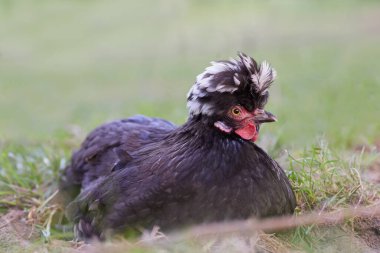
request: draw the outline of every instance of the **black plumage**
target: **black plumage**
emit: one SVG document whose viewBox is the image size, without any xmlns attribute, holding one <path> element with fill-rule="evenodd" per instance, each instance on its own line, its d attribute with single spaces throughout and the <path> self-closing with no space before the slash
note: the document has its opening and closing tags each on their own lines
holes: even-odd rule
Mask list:
<svg viewBox="0 0 380 253">
<path fill-rule="evenodd" d="M 71 203 L 67 206 L 67 217 L 75 223 L 76 237 L 87 238 L 94 236 L 102 238 L 109 232 L 120 232 L 127 228 L 158 226 L 165 230 L 190 224 L 215 221 L 247 218 L 251 216 L 265 217 L 292 213 L 295 207 L 295 198 L 288 180 L 281 167 L 253 142 L 257 137 L 261 123 L 275 120 L 274 116 L 262 110 L 268 98 L 268 88 L 275 76 L 275 71 L 263 63 L 260 67 L 252 58 L 239 54 L 240 59 L 215 63 L 199 76 L 188 96 L 189 118 L 184 125 L 177 127 L 166 120 L 137 116 L 103 125 L 89 134 L 79 150 L 73 154 L 71 165 L 67 167 L 61 179 L 61 189 Z"/>
</svg>

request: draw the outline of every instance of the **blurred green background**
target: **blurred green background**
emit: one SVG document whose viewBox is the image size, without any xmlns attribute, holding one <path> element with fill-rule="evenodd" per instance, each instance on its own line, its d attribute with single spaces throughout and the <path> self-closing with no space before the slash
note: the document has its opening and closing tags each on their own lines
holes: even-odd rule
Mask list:
<svg viewBox="0 0 380 253">
<path fill-rule="evenodd" d="M 372 142 L 380 136 L 380 1 L 346 0 L 315 1 L 289 0 L 268 1 L 174 0 L 151 1 L 49 0 L 0 0 L 0 140 L 17 141 L 27 140 L 42 141 L 59 139 L 70 126 L 78 126 L 86 132 L 106 121 L 141 114 L 166 118 L 179 124 L 187 119 L 186 94 L 196 77 L 212 60 L 227 59 L 240 50 L 260 61 L 268 60 L 278 71 L 278 80 L 272 88 L 272 94 L 267 108 L 279 117 L 279 122 L 262 127 L 264 133 L 273 135 L 286 145 L 303 145 L 312 142 L 322 134 L 328 141 L 337 145 L 349 145 L 364 142 Z"/>
</svg>

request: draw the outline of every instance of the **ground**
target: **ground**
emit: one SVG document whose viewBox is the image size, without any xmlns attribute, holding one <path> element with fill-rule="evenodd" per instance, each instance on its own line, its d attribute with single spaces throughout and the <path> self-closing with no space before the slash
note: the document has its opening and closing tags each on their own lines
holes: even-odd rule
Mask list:
<svg viewBox="0 0 380 253">
<path fill-rule="evenodd" d="M 376 1 L 309 1 L 291 0 L 258 2 L 250 1 L 155 1 L 85 1 L 20 1 L 0 0 L 0 252 L 100 252 L 106 249 L 123 252 L 192 252 L 196 251 L 217 252 L 221 250 L 244 252 L 254 249 L 258 252 L 369 252 L 379 250 L 379 217 L 350 218 L 336 225 L 307 225 L 273 234 L 256 233 L 200 239 L 188 238 L 182 243 L 167 241 L 158 233 L 142 238 L 129 237 L 104 245 L 89 246 L 72 241 L 71 225 L 65 223 L 62 208 L 57 203 L 56 183 L 60 172 L 68 163 L 72 150 L 76 149 L 88 131 L 105 121 L 140 114 L 165 118 L 181 125 L 187 117 L 185 97 L 197 74 L 201 73 L 211 60 L 227 59 L 240 50 L 260 61 L 268 60 L 278 72 L 278 80 L 271 89 L 271 96 L 267 109 L 278 117 L 279 122 L 263 126 L 258 144 L 263 147 L 282 165 L 293 184 L 298 199 L 297 216 L 319 211 L 333 212 L 342 208 L 373 205 L 378 203 L 380 194 L 380 123 L 378 119 L 380 91 L 380 4 Z"/>
</svg>

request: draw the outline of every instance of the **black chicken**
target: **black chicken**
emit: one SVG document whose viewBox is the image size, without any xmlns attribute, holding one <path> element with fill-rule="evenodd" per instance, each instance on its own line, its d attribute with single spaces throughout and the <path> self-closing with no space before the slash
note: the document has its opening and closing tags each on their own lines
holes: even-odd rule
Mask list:
<svg viewBox="0 0 380 253">
<path fill-rule="evenodd" d="M 89 134 L 79 150 L 73 154 L 71 165 L 67 167 L 61 179 L 61 191 L 68 196 L 71 202 L 67 208 L 67 217 L 75 223 L 76 237 L 85 239 L 93 237 L 104 238 L 106 234 L 118 232 L 142 226 L 147 227 L 157 225 L 165 229 L 197 223 L 246 218 L 253 216 L 261 217 L 288 214 L 292 213 L 295 207 L 295 197 L 290 184 L 284 172 L 279 165 L 254 143 L 258 136 L 261 123 L 277 121 L 272 114 L 263 110 L 269 96 L 268 89 L 277 74 L 266 61 L 259 66 L 254 59 L 240 52 L 237 59 L 214 62 L 198 76 L 187 97 L 190 116 L 185 124 L 178 127 L 165 120 L 140 116 L 136 116 L 102 125 Z"/>
</svg>

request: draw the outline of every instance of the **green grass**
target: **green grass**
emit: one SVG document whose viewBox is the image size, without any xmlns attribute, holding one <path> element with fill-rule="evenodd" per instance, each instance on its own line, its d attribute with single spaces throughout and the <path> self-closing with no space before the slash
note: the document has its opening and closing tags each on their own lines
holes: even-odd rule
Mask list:
<svg viewBox="0 0 380 253">
<path fill-rule="evenodd" d="M 53 252 L 73 247 L 72 243 L 68 242 L 73 236 L 69 224 L 64 220 L 62 207 L 54 200 L 56 196 L 56 185 L 60 170 L 64 168 L 69 156 L 69 151 L 72 147 L 72 140 L 69 144 L 61 143 L 57 145 L 52 143 L 41 146 L 31 145 L 25 147 L 6 144 L 1 146 L 0 173 L 0 211 L 4 214 L 11 210 L 20 209 L 25 211 L 25 218 L 34 229 L 36 234 L 32 241 L 34 246 L 33 250 L 46 248 Z M 293 185 L 297 198 L 297 216 L 315 210 L 322 211 L 332 211 L 351 206 L 369 205 L 379 201 L 380 189 L 378 185 L 363 180 L 361 175 L 365 170 L 365 163 L 371 160 L 371 155 L 352 151 L 345 153 L 343 157 L 338 156 L 322 141 L 303 151 L 289 151 L 285 158 L 278 158 L 278 160 L 289 162 L 284 166 Z M 292 231 L 280 233 L 275 242 L 290 245 L 295 249 L 302 249 L 308 252 L 318 252 L 339 242 L 341 237 L 356 233 L 352 230 L 347 229 L 348 225 L 343 224 L 346 232 L 338 237 L 330 231 L 323 227 L 311 226 L 300 227 Z M 151 244 L 145 249 L 131 245 L 137 238 L 127 237 L 129 241 L 122 241 L 108 247 L 114 247 L 116 252 L 126 247 L 143 252 L 149 252 L 161 248 L 160 244 Z M 193 252 L 195 246 L 202 248 L 205 242 L 189 242 L 182 244 L 171 244 L 165 246 L 174 250 L 178 247 L 186 248 L 186 252 Z M 13 247 L 5 247 L 4 237 L 0 228 L 0 245 L 10 252 L 17 252 Z M 61 243 L 60 249 L 54 249 L 54 244 Z M 17 250 L 27 250 L 17 246 Z M 212 239 L 209 243 L 215 243 Z"/>
<path fill-rule="evenodd" d="M 306 150 L 296 158 L 291 154 L 289 156 L 289 173 L 288 177 L 292 180 L 294 189 L 297 196 L 298 204 L 301 211 L 309 211 L 314 209 L 323 210 L 334 210 L 345 205 L 349 206 L 353 205 L 368 204 L 373 199 L 368 199 L 369 193 L 365 191 L 368 186 L 363 186 L 360 173 L 360 157 L 356 154 L 351 154 L 350 162 L 331 154 L 332 151 L 322 143 L 322 145 L 313 146 L 308 150 Z"/>
<path fill-rule="evenodd" d="M 380 136 L 380 122 L 378 118 L 380 107 L 380 34 L 377 29 L 380 19 L 380 4 L 376 1 L 335 0 L 327 1 L 274 0 L 268 1 L 176 1 L 86 1 L 30 0 L 20 1 L 0 0 L 0 212 L 4 214 L 13 209 L 24 209 L 29 222 L 33 223 L 38 235 L 29 252 L 45 250 L 59 252 L 74 246 L 65 240 L 72 234 L 60 231 L 62 211 L 53 198 L 59 172 L 67 163 L 71 153 L 90 130 L 103 122 L 136 114 L 162 117 L 180 124 L 187 120 L 185 97 L 196 76 L 213 60 L 229 58 L 241 50 L 260 61 L 267 60 L 276 68 L 279 77 L 271 91 L 271 96 L 267 109 L 279 117 L 279 123 L 264 125 L 259 145 L 266 147 L 283 166 L 292 182 L 298 199 L 298 215 L 313 210 L 335 210 L 342 207 L 371 204 L 379 198 L 379 186 L 363 179 L 369 165 L 379 158 L 379 151 L 361 152 L 356 150 L 359 144 L 374 147 Z M 283 243 L 308 252 L 328 250 L 326 245 L 335 245 L 330 241 L 336 231 L 308 225 L 273 238 Z M 12 245 L 7 252 L 21 252 L 26 249 Z M 155 249 L 129 247 L 137 253 Z M 0 231 L 0 249 L 4 242 Z M 341 227 L 347 231 L 348 224 Z"/>
</svg>

